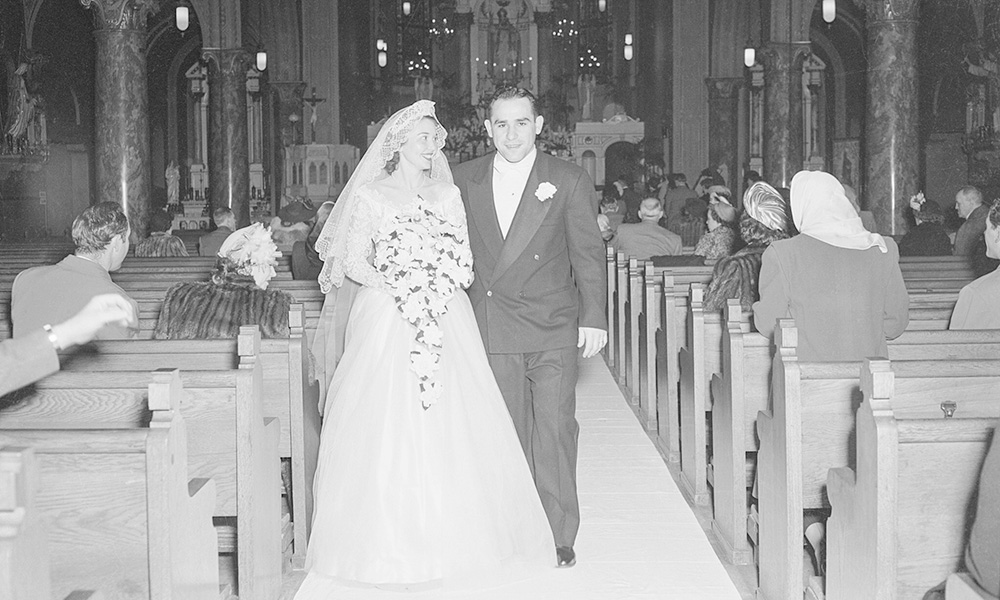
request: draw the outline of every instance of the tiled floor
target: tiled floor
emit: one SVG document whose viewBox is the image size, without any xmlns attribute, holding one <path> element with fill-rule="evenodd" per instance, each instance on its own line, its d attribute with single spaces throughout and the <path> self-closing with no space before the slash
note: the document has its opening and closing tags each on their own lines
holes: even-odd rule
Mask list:
<svg viewBox="0 0 1000 600">
<path fill-rule="evenodd" d="M 614 600 L 647 599 L 738 600 L 750 598 L 746 569 L 725 568 L 705 535 L 706 510 L 693 511 L 678 489 L 675 479 L 627 404 L 601 358 L 583 361 L 578 389 L 578 417 L 581 427 L 578 478 L 582 523 L 576 547 L 579 563 L 571 569 L 552 569 L 536 577 L 497 588 L 451 595 L 438 590 L 402 594 L 397 591 L 345 588 L 337 599 L 461 598 L 471 600 Z M 290 600 L 304 575 L 295 571 L 286 581 L 283 600 Z"/>
</svg>

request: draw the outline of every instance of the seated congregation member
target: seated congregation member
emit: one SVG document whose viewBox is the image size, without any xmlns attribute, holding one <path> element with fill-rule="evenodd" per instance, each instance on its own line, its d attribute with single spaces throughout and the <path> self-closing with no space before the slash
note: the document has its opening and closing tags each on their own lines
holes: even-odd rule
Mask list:
<svg viewBox="0 0 1000 600">
<path fill-rule="evenodd" d="M 700 198 L 688 198 L 681 212 L 681 217 L 676 221 L 668 224 L 668 229 L 680 236 L 683 246 L 695 246 L 705 231 L 705 222 L 708 206 L 707 201 Z"/>
<path fill-rule="evenodd" d="M 150 215 L 149 226 L 149 237 L 137 244 L 135 250 L 135 257 L 187 257 L 188 253 L 183 240 L 171 234 L 173 222 L 172 216 L 162 209 L 154 212 Z"/>
<path fill-rule="evenodd" d="M 78 313 L 64 321 L 51 326 L 47 325 L 25 333 L 19 338 L 0 341 L 0 397 L 41 379 L 59 370 L 58 351 L 91 341 L 99 331 L 109 324 L 117 324 L 124 327 L 136 320 L 134 306 L 119 294 L 101 294 L 91 298 Z"/>
<path fill-rule="evenodd" d="M 739 299 L 744 310 L 749 311 L 758 297 L 758 277 L 761 267 L 761 256 L 771 243 L 788 237 L 788 223 L 784 201 L 776 190 L 768 184 L 761 181 L 754 184 L 745 192 L 743 202 L 744 207 L 739 226 L 742 240 L 746 245 L 730 256 L 720 259 L 716 264 L 710 281 L 706 290 L 704 307 L 706 311 L 717 311 L 723 309 L 729 299 Z"/>
<path fill-rule="evenodd" d="M 609 225 L 612 231 L 616 231 L 618 227 L 624 221 L 625 213 L 625 206 L 623 202 L 619 200 L 613 187 L 608 187 L 603 191 L 599 209 L 599 213 L 606 216 L 609 222 Z"/>
<path fill-rule="evenodd" d="M 798 330 L 799 358 L 806 361 L 860 361 L 866 357 L 887 356 L 886 340 L 898 337 L 908 324 L 908 297 L 898 262 L 898 251 L 893 240 L 865 230 L 857 213 L 849 202 L 839 181 L 827 172 L 801 171 L 793 177 L 791 187 L 791 212 L 800 234 L 790 239 L 776 241 L 764 252 L 760 274 L 760 299 L 753 307 L 755 325 L 760 333 L 770 337 L 779 318 L 792 317 Z"/>
<path fill-rule="evenodd" d="M 170 288 L 163 303 L 154 334 L 155 339 L 211 339 L 236 337 L 242 325 L 260 325 L 262 338 L 277 338 L 289 336 L 288 313 L 293 298 L 281 290 L 267 290 L 268 283 L 275 274 L 274 266 L 281 255 L 271 237 L 270 231 L 257 222 L 230 235 L 220 250 L 215 272 L 210 282 L 190 282 L 178 284 Z"/>
<path fill-rule="evenodd" d="M 628 257 L 646 260 L 653 256 L 667 256 L 681 254 L 682 245 L 680 236 L 662 227 L 658 224 L 663 214 L 662 208 L 657 198 L 653 197 L 642 200 L 638 212 L 641 222 L 633 224 L 625 223 L 619 226 L 616 233 L 610 242 L 617 252 L 622 252 Z"/>
<path fill-rule="evenodd" d="M 980 239 L 985 231 L 988 208 L 983 205 L 983 196 L 979 189 L 973 186 L 966 186 L 959 190 L 955 199 L 955 206 L 959 217 L 964 220 L 957 232 L 954 242 L 954 256 L 967 256 L 972 255 L 976 244 Z"/>
<path fill-rule="evenodd" d="M 332 200 L 322 203 L 317 211 L 315 222 L 306 240 L 295 242 L 292 249 L 292 259 L 291 264 L 293 280 L 317 280 L 323 265 L 323 261 L 314 246 L 334 206 Z"/>
<path fill-rule="evenodd" d="M 962 287 L 951 318 L 949 329 L 1000 329 L 1000 270 L 995 270 Z M 988 210 L 987 226 L 984 234 L 986 249 L 986 256 L 993 259 L 1000 258 L 1000 200 L 996 200 Z"/>
<path fill-rule="evenodd" d="M 213 219 L 217 228 L 212 232 L 202 235 L 198 241 L 198 250 L 199 256 L 207 257 L 210 256 L 217 256 L 219 250 L 224 242 L 236 229 L 236 220 L 233 211 L 227 207 L 221 207 L 213 210 Z"/>
<path fill-rule="evenodd" d="M 132 306 L 134 315 L 138 314 L 137 304 L 123 290 L 111 280 L 110 273 L 119 269 L 128 252 L 130 228 L 127 217 L 119 205 L 113 202 L 102 202 L 88 208 L 75 219 L 72 226 L 72 236 L 77 250 L 57 264 L 30 268 L 18 274 L 13 283 L 11 295 L 11 319 L 15 338 L 37 331 L 47 324 L 62 322 L 76 314 L 95 296 L 109 293 L 118 294 Z M 137 322 L 133 320 L 128 328 L 120 323 L 110 323 L 97 332 L 96 339 L 120 339 L 133 337 L 137 330 Z"/>
<path fill-rule="evenodd" d="M 668 181 L 671 182 L 665 192 L 661 189 L 662 195 L 659 197 L 662 201 L 668 227 L 672 224 L 680 221 L 682 213 L 687 201 L 691 199 L 697 199 L 698 195 L 688 186 L 686 176 L 682 173 L 668 175 Z"/>
<path fill-rule="evenodd" d="M 296 241 L 305 241 L 312 229 L 313 219 L 317 212 L 316 208 L 306 201 L 295 200 L 283 206 L 278 212 L 277 216 L 272 219 L 270 225 L 271 235 L 280 252 L 291 252 Z"/>
<path fill-rule="evenodd" d="M 710 260 L 723 258 L 732 254 L 738 238 L 736 230 L 737 222 L 737 211 L 732 205 L 726 202 L 714 202 L 709 205 L 706 217 L 707 232 L 701 238 L 696 245 L 693 253 Z"/>
<path fill-rule="evenodd" d="M 638 223 L 640 220 L 638 213 L 640 204 L 642 199 L 638 193 L 634 190 L 629 182 L 628 174 L 622 173 L 618 177 L 613 183 L 611 188 L 619 202 L 623 203 L 624 209 L 624 223 Z"/>
<path fill-rule="evenodd" d="M 915 226 L 900 239 L 898 245 L 900 256 L 936 256 L 951 255 L 952 251 L 951 242 L 944 228 L 944 215 L 937 203 L 924 198 L 923 193 L 919 193 L 910 200 L 910 204 Z"/>
</svg>

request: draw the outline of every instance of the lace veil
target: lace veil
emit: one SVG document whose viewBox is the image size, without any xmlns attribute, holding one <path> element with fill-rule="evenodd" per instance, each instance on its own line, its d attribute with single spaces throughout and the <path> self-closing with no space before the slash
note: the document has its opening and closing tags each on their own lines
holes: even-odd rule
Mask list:
<svg viewBox="0 0 1000 600">
<path fill-rule="evenodd" d="M 318 279 L 322 292 L 327 293 L 333 287 L 341 287 L 345 276 L 345 261 L 347 253 L 347 235 L 354 209 L 357 204 L 357 193 L 360 187 L 386 176 L 385 166 L 405 142 L 409 133 L 420 119 L 430 116 L 437 121 L 433 101 L 421 100 L 398 111 L 389 117 L 362 158 L 340 195 L 315 245 L 317 251 L 324 264 Z M 434 155 L 429 175 L 432 179 L 452 182 L 452 174 L 446 157 L 441 151 L 445 144 L 446 130 L 437 122 L 434 140 L 439 151 Z"/>
<path fill-rule="evenodd" d="M 355 208 L 358 202 L 357 191 L 364 185 L 386 176 L 385 167 L 405 141 L 409 133 L 420 119 L 427 116 L 435 118 L 434 102 L 427 100 L 420 100 L 392 115 L 380 130 L 347 183 L 315 243 L 315 247 L 324 264 L 318 279 L 320 286 L 326 297 L 315 333 L 312 349 L 316 378 L 320 385 L 319 408 L 323 413 L 327 391 L 336 366 L 343 353 L 347 323 L 355 297 L 360 286 L 345 276 L 348 231 Z M 435 141 L 438 151 L 433 158 L 429 176 L 433 179 L 452 183 L 452 174 L 446 158 L 442 151 L 447 133 L 439 123 L 436 128 Z"/>
</svg>

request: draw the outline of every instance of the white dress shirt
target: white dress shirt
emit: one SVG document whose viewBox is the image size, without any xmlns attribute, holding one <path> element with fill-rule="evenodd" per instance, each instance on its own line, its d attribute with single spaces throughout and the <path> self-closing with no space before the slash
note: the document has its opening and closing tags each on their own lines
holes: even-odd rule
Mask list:
<svg viewBox="0 0 1000 600">
<path fill-rule="evenodd" d="M 508 162 L 498 151 L 495 155 L 492 186 L 495 208 L 502 236 L 506 238 L 537 155 L 537 149 L 533 147 L 525 158 L 516 163 Z"/>
</svg>

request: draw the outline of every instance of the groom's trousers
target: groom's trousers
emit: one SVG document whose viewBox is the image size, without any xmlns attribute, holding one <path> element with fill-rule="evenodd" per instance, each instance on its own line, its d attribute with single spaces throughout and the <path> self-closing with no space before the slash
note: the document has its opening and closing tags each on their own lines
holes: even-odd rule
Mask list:
<svg viewBox="0 0 1000 600">
<path fill-rule="evenodd" d="M 576 401 L 575 392 L 578 375 L 578 348 L 574 346 L 560 349 L 520 354 L 488 354 L 489 361 L 512 418 L 533 475 L 536 486 L 553 533 L 556 546 L 573 546 L 579 529 L 580 517 L 576 483 L 576 472 L 579 426 L 575 416 Z"/>
</svg>

